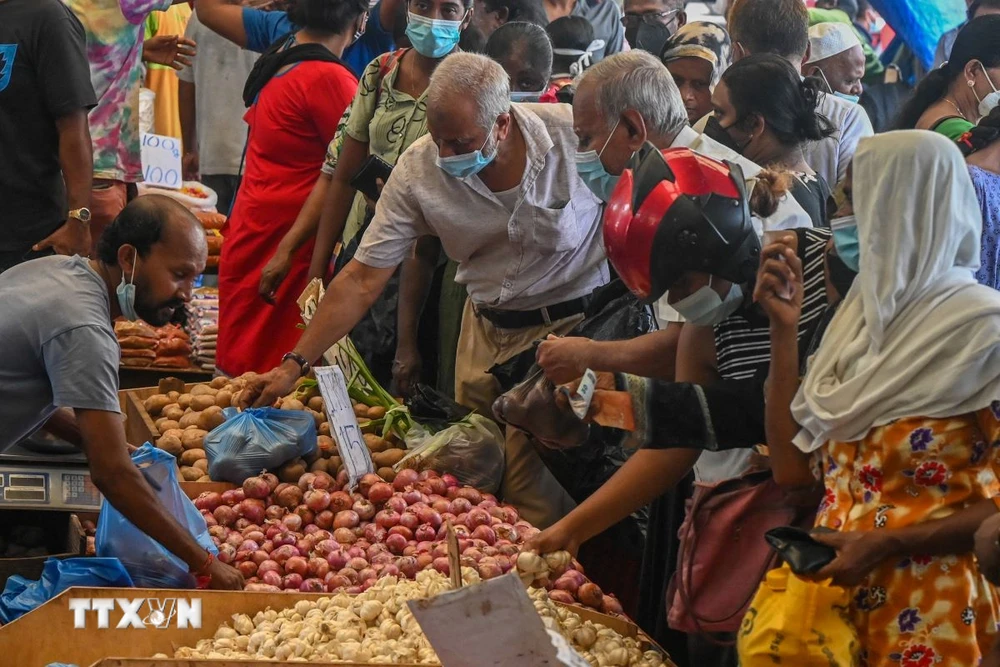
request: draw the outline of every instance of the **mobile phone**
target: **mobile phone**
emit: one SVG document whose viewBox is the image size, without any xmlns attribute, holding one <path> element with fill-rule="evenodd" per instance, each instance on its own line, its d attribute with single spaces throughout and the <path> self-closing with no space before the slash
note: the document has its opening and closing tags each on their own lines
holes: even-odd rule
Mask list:
<svg viewBox="0 0 1000 667">
<path fill-rule="evenodd" d="M 787 237 L 795 237 L 795 233 L 787 230 L 768 230 L 763 232 L 763 244 L 765 247 L 769 245 L 783 240 Z M 791 301 L 794 294 L 794 285 L 786 282 L 784 290 L 776 296 L 786 301 Z M 782 255 L 777 258 L 784 263 L 786 260 Z M 792 243 L 793 247 L 798 244 Z"/>
<path fill-rule="evenodd" d="M 385 184 L 391 175 L 392 167 L 384 160 L 376 155 L 370 155 L 366 161 L 350 181 L 351 186 L 373 200 L 378 200 L 379 192 L 376 181 L 380 178 Z"/>
<path fill-rule="evenodd" d="M 809 532 L 792 526 L 782 526 L 770 530 L 765 533 L 765 538 L 768 543 L 789 566 L 794 573 L 800 575 L 806 575 L 813 574 L 820 570 L 835 559 L 837 554 L 834 548 L 816 541 Z M 819 531 L 824 529 L 815 529 Z"/>
</svg>

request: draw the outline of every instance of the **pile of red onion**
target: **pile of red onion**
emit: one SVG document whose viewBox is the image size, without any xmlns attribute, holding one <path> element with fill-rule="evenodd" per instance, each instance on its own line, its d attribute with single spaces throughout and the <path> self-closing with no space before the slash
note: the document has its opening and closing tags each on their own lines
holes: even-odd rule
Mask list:
<svg viewBox="0 0 1000 667">
<path fill-rule="evenodd" d="M 322 472 L 303 474 L 296 485 L 279 482 L 270 472 L 245 480 L 242 487 L 220 493 L 204 492 L 193 501 L 209 525 L 209 531 L 219 550 L 219 560 L 236 566 L 247 580 L 246 590 L 361 593 L 382 576 L 404 576 L 412 579 L 422 569 L 432 568 L 446 575 L 450 572 L 446 539 L 447 523 L 451 523 L 457 536 L 463 566 L 475 568 L 483 579 L 498 577 L 513 568 L 522 543 L 540 531 L 521 519 L 514 507 L 499 504 L 494 496 L 460 484 L 453 475 L 403 469 L 390 484 L 374 473 L 363 476 L 353 494 L 346 490 L 348 479 L 343 469 L 336 478 Z M 587 580 L 575 560 L 572 567 L 551 584 L 549 596 L 556 601 L 585 604 L 606 613 L 622 613 L 619 602 Z"/>
</svg>

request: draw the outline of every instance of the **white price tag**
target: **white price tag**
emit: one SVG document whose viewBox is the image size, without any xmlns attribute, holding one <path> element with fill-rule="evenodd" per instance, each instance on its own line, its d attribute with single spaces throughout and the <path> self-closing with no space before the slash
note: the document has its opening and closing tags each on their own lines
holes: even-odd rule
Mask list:
<svg viewBox="0 0 1000 667">
<path fill-rule="evenodd" d="M 587 663 L 565 642 L 555 645 L 516 574 L 509 574 L 446 592 L 429 599 L 411 600 L 407 604 L 436 653 L 443 667 L 481 667 L 484 663 L 483 656 L 489 656 L 489 665 L 562 665 L 578 667 Z"/>
<path fill-rule="evenodd" d="M 346 380 L 341 369 L 337 366 L 321 366 L 314 369 L 326 410 L 341 458 L 349 476 L 349 487 L 353 490 L 363 475 L 375 472 L 374 465 L 367 447 L 364 442 L 348 392 Z"/>
<path fill-rule="evenodd" d="M 147 133 L 143 133 L 141 139 L 141 160 L 145 185 L 174 189 L 179 189 L 183 186 L 182 169 L 181 142 L 176 138 Z"/>
</svg>

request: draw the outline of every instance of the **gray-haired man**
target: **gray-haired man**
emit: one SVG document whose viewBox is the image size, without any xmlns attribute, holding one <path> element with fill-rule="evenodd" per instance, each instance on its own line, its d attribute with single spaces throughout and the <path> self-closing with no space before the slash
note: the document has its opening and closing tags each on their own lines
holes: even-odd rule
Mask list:
<svg viewBox="0 0 1000 667">
<path fill-rule="evenodd" d="M 265 376 L 256 403 L 266 405 L 288 392 L 302 370 L 298 361 L 317 359 L 329 346 L 349 332 L 367 310 L 420 236 L 437 235 L 446 253 L 459 264 L 456 280 L 469 290 L 456 359 L 456 399 L 486 415 L 500 388 L 487 369 L 517 354 L 548 333 L 564 334 L 581 319 L 589 293 L 609 280 L 600 231 L 601 203 L 578 177 L 575 166 L 576 141 L 570 107 L 560 105 L 510 104 L 508 74 L 495 62 L 482 56 L 462 53 L 449 56 L 435 71 L 428 89 L 428 133 L 402 155 L 377 204 L 375 216 L 353 261 L 336 277 L 314 319 L 288 360 Z"/>
</svg>

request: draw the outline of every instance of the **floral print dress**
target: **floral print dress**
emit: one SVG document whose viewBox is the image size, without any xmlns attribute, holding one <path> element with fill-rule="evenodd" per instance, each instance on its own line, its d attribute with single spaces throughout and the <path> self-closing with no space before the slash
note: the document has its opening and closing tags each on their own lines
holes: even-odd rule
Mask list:
<svg viewBox="0 0 1000 667">
<path fill-rule="evenodd" d="M 862 440 L 849 443 L 831 442 L 820 451 L 825 493 L 815 524 L 841 531 L 864 531 L 900 528 L 948 516 L 980 500 L 1000 495 L 1000 401 L 991 406 L 976 413 L 943 419 L 907 418 L 874 429 Z M 942 556 L 911 555 L 883 562 L 854 593 L 851 614 L 864 650 L 862 664 L 871 667 L 970 667 L 978 665 L 992 644 L 1000 617 L 996 592 L 979 573 L 973 553 Z"/>
</svg>

